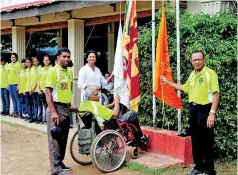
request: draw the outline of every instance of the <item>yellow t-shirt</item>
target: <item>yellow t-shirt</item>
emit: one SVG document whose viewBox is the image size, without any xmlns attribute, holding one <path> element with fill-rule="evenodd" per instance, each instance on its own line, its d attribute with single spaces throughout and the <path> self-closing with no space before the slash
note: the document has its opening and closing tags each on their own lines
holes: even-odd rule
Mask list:
<svg viewBox="0 0 238 175">
<path fill-rule="evenodd" d="M 31 80 L 32 78 L 31 83 L 31 89 L 35 88 L 34 92 L 38 92 L 38 88 L 36 87 L 39 80 L 41 69 L 42 68 L 40 65 L 36 67 L 34 65 L 31 71 Z"/>
<path fill-rule="evenodd" d="M 4 65 L 0 65 L 0 75 L 1 79 L 0 84 L 1 82 L 0 87 L 1 88 L 7 88 L 8 82 L 7 84 L 8 81 L 7 80 L 8 76 L 7 63 L 3 66 Z"/>
<path fill-rule="evenodd" d="M 25 93 L 26 91 L 26 81 L 27 83 L 26 69 L 22 69 L 20 73 L 19 80 L 19 93 Z"/>
<path fill-rule="evenodd" d="M 43 67 L 41 70 L 40 75 L 40 88 L 41 90 L 45 90 L 45 88 L 46 78 L 50 69 L 51 68 L 53 67 L 51 65 L 47 67 Z"/>
<path fill-rule="evenodd" d="M 57 64 L 57 65 L 49 70 L 48 75 L 46 79 L 46 83 L 45 87 L 47 88 L 48 87 L 53 89 L 52 94 L 54 103 L 55 102 L 67 103 L 71 103 L 72 97 L 72 84 L 73 80 L 70 73 L 67 69 L 62 68 L 61 66 Z"/>
<path fill-rule="evenodd" d="M 197 74 L 193 71 L 186 82 L 183 86 L 183 88 L 184 92 L 188 94 L 189 99 L 189 103 L 193 102 L 199 104 L 204 105 L 208 104 L 212 102 L 213 94 L 214 93 L 219 91 L 218 77 L 216 73 L 211 69 L 207 68 L 209 67 L 204 66 L 202 70 Z"/>
<path fill-rule="evenodd" d="M 102 119 L 104 120 L 108 120 L 112 117 L 113 113 L 113 111 L 109 109 L 105 106 L 98 102 L 94 101 L 84 100 L 84 101 L 80 103 L 79 110 L 82 111 L 89 111 L 93 113 L 96 118 L 98 125 L 101 126 L 102 124 Z"/>
<path fill-rule="evenodd" d="M 31 74 L 32 66 L 31 68 L 27 68 L 26 71 L 26 86 L 25 90 L 26 92 L 30 92 L 31 90 L 31 78 L 32 80 Z"/>
<path fill-rule="evenodd" d="M 7 68 L 8 72 L 8 85 L 13 85 L 18 84 L 18 76 L 21 70 L 22 70 L 22 65 L 18 62 L 14 62 L 16 63 L 12 63 L 8 64 Z"/>
</svg>

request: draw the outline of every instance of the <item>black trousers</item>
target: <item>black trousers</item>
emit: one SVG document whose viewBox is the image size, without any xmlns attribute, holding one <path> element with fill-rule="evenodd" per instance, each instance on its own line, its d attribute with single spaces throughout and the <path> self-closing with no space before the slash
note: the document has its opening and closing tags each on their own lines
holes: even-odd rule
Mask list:
<svg viewBox="0 0 238 175">
<path fill-rule="evenodd" d="M 48 107 L 47 112 L 47 119 L 48 117 L 47 124 L 48 140 L 49 154 L 51 170 L 51 174 L 54 175 L 60 174 L 63 171 L 61 167 L 62 166 L 65 155 L 67 142 L 70 124 L 69 112 L 68 108 L 69 106 L 57 104 L 54 104 L 55 108 L 56 111 L 59 116 L 59 125 L 62 130 L 62 138 L 61 140 L 57 140 L 53 139 L 51 133 L 51 129 L 55 124 L 51 117 L 51 113 Z"/>
<path fill-rule="evenodd" d="M 203 105 L 196 105 L 190 104 L 189 108 L 189 112 L 190 116 L 189 120 L 191 132 L 192 144 L 193 157 L 195 165 L 195 168 L 200 171 L 204 171 L 204 170 L 208 172 L 212 175 L 214 174 L 214 157 L 213 153 L 214 137 L 214 128 L 208 128 L 207 125 L 207 119 L 209 115 L 209 112 L 211 108 L 211 104 Z"/>
</svg>

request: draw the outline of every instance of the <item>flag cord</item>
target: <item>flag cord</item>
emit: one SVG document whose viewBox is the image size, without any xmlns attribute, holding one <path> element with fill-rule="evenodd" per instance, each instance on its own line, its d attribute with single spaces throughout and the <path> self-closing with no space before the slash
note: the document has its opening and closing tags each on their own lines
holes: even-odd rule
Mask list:
<svg viewBox="0 0 238 175">
<path fill-rule="evenodd" d="M 120 22 L 121 20 L 121 0 L 120 1 Z"/>
<path fill-rule="evenodd" d="M 162 118 L 163 116 L 162 123 L 162 130 L 164 126 L 164 120 L 165 116 L 164 113 L 165 115 L 164 108 L 164 84 L 162 84 L 162 100 L 163 98 L 162 103 Z M 164 64 L 162 67 L 162 73 L 165 71 L 163 70 L 164 68 Z"/>
</svg>

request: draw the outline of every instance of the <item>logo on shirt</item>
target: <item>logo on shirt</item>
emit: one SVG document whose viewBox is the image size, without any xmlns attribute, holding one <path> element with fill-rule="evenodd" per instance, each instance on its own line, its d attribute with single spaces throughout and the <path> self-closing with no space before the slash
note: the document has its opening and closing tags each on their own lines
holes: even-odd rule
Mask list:
<svg viewBox="0 0 238 175">
<path fill-rule="evenodd" d="M 200 78 L 199 81 L 199 83 L 202 83 L 203 82 L 203 78 Z"/>
<path fill-rule="evenodd" d="M 200 77 L 198 86 L 201 87 L 203 82 L 203 78 L 201 78 Z"/>
<path fill-rule="evenodd" d="M 60 85 L 60 90 L 64 90 L 68 89 L 68 83 L 66 82 L 61 82 Z"/>
</svg>

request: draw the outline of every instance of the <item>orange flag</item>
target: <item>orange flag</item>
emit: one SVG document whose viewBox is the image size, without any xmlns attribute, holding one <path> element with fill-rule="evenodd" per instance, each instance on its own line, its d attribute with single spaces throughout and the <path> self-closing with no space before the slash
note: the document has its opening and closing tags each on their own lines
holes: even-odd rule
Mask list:
<svg viewBox="0 0 238 175">
<path fill-rule="evenodd" d="M 155 76 L 154 77 L 154 92 L 153 92 L 156 97 L 165 103 L 175 108 L 180 109 L 182 108 L 181 100 L 176 93 L 175 89 L 167 85 L 160 81 L 160 76 L 163 75 L 168 81 L 173 82 L 172 72 L 171 71 L 169 55 L 168 46 L 167 28 L 166 21 L 166 17 L 164 7 L 162 10 L 162 18 L 161 18 L 159 31 L 157 43 L 156 56 Z"/>
</svg>

